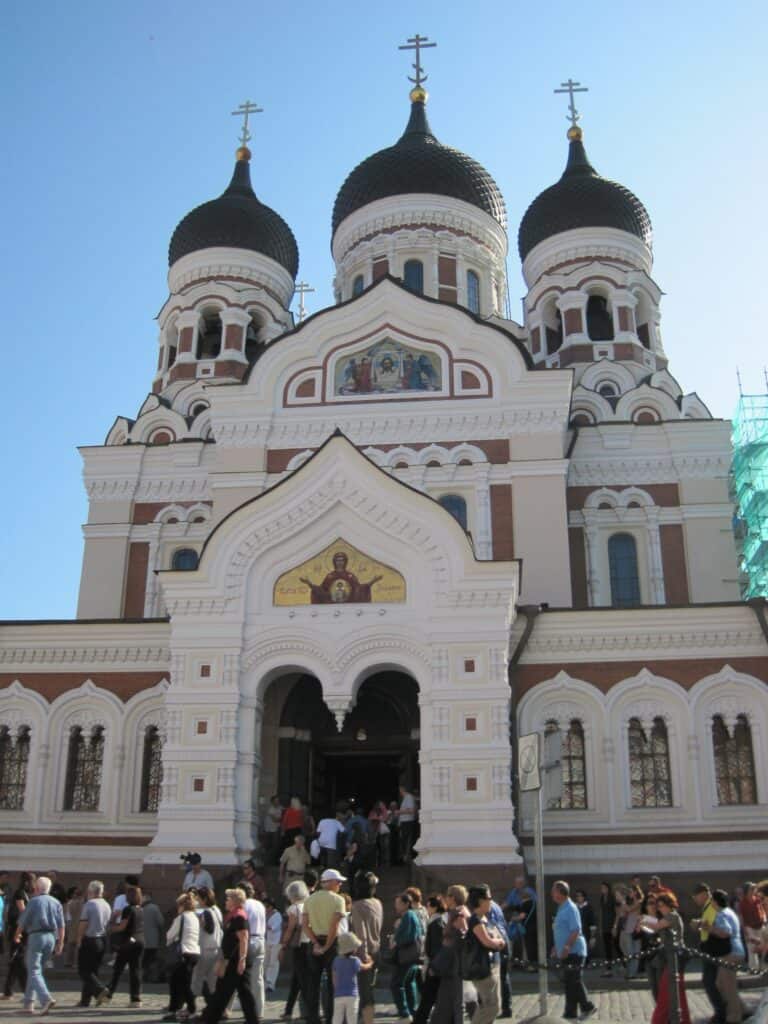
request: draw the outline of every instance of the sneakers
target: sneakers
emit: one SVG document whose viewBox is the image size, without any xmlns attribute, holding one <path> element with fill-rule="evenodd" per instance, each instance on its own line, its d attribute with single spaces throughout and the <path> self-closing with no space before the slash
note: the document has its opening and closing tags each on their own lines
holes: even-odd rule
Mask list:
<svg viewBox="0 0 768 1024">
<path fill-rule="evenodd" d="M 40 1016 L 47 1015 L 51 1009 L 53 1009 L 56 1005 L 56 1001 L 50 997 L 45 1004 L 41 1007 L 40 1012 Z"/>
<path fill-rule="evenodd" d="M 589 1019 L 594 1016 L 597 1012 L 597 1006 L 594 1004 L 589 1004 L 587 1008 L 582 1012 L 580 1019 L 583 1021 Z"/>
</svg>

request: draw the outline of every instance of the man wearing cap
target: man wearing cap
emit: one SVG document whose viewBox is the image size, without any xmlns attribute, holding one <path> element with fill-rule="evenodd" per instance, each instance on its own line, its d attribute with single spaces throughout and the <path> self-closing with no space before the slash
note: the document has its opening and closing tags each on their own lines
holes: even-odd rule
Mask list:
<svg viewBox="0 0 768 1024">
<path fill-rule="evenodd" d="M 320 879 L 321 887 L 304 901 L 302 920 L 303 927 L 312 944 L 311 954 L 308 965 L 308 991 L 306 995 L 307 1017 L 308 1024 L 319 1024 L 320 1018 L 319 1010 L 322 976 L 326 974 L 327 983 L 324 1002 L 324 1013 L 326 1024 L 331 1024 L 333 1009 L 332 963 L 337 953 L 337 936 L 339 925 L 346 911 L 346 905 L 339 892 L 341 885 L 346 879 L 337 869 L 329 868 L 323 872 Z"/>
<path fill-rule="evenodd" d="M 202 867 L 202 859 L 199 853 L 193 853 L 188 859 L 183 866 L 187 867 L 183 883 L 183 890 L 186 891 L 191 888 L 198 888 L 204 886 L 214 892 L 214 883 L 211 874 L 206 869 Z"/>
</svg>

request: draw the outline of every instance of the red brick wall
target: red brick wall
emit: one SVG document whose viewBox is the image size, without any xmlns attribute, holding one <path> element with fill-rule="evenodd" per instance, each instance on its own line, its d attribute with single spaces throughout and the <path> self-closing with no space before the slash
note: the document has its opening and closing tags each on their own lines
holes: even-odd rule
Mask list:
<svg viewBox="0 0 768 1024">
<path fill-rule="evenodd" d="M 689 604 L 689 593 L 683 529 L 682 524 L 667 524 L 660 526 L 660 540 L 666 602 L 668 604 Z"/>
<path fill-rule="evenodd" d="M 112 693 L 125 702 L 139 692 L 150 689 L 164 678 L 168 678 L 168 672 L 159 670 L 139 672 L 95 672 L 90 670 L 77 672 L 30 672 L 0 673 L 0 687 L 7 687 L 17 678 L 23 686 L 36 692 L 50 702 L 66 692 L 77 688 L 89 679 L 97 686 Z"/>
<path fill-rule="evenodd" d="M 587 570 L 586 563 L 586 554 L 584 538 L 584 531 L 582 527 L 569 527 L 569 544 L 571 583 L 573 607 L 578 608 L 588 608 Z"/>
<path fill-rule="evenodd" d="M 510 560 L 514 558 L 513 507 L 511 486 L 504 484 L 490 486 L 490 496 L 493 558 L 497 560 Z"/>
<path fill-rule="evenodd" d="M 560 671 L 593 684 L 605 694 L 613 685 L 635 675 L 646 667 L 650 672 L 677 682 L 685 689 L 689 689 L 700 679 L 718 672 L 727 664 L 737 671 L 754 676 L 768 683 L 768 656 L 760 658 L 696 659 L 569 663 L 559 663 L 544 665 L 522 665 L 517 669 L 516 682 L 519 697 L 542 681 L 553 678 Z"/>
<path fill-rule="evenodd" d="M 506 464 L 509 460 L 509 442 L 505 439 L 493 439 L 491 440 L 469 440 L 465 443 L 481 448 L 490 464 Z M 292 458 L 306 449 L 277 449 L 267 452 L 267 471 L 271 473 L 283 472 Z M 449 450 L 463 442 L 425 441 L 421 442 L 410 443 L 406 446 L 416 451 L 420 450 L 434 443 Z M 391 443 L 376 445 L 379 450 L 388 451 L 401 445 Z"/>
<path fill-rule="evenodd" d="M 375 282 L 386 276 L 389 272 L 388 258 L 380 258 L 373 261 L 372 272 L 372 280 Z"/>
<path fill-rule="evenodd" d="M 564 329 L 566 335 L 581 333 L 583 329 L 582 322 L 582 315 L 580 310 L 576 309 L 565 310 L 564 319 Z"/>
<path fill-rule="evenodd" d="M 127 569 L 123 616 L 127 618 L 142 618 L 144 614 L 144 609 L 149 553 L 149 544 L 145 542 L 134 542 L 129 545 L 128 565 Z"/>
<path fill-rule="evenodd" d="M 649 494 L 653 499 L 656 505 L 662 507 L 680 507 L 680 502 L 678 485 L 673 483 L 664 484 L 642 484 L 641 489 Z M 596 486 L 576 486 L 567 488 L 567 504 L 568 510 L 579 510 L 583 509 L 590 494 L 603 488 Z M 605 485 L 610 489 L 618 492 L 628 489 L 631 485 Z"/>
</svg>

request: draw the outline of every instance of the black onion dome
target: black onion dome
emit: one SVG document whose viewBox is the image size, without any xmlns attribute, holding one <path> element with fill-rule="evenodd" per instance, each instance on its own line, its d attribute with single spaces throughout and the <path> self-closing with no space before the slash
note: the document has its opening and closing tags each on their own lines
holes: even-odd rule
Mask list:
<svg viewBox="0 0 768 1024">
<path fill-rule="evenodd" d="M 251 185 L 248 157 L 238 150 L 238 157 L 230 184 L 221 196 L 197 207 L 184 217 L 173 233 L 169 248 L 169 266 L 186 255 L 209 247 L 228 247 L 252 250 L 271 258 L 285 268 L 295 280 L 298 270 L 298 248 L 292 231 L 276 212 L 258 200 Z"/>
<path fill-rule="evenodd" d="M 559 233 L 574 229 L 588 227 L 605 227 L 618 229 L 634 235 L 650 247 L 652 240 L 652 229 L 649 216 L 641 201 L 628 189 L 622 185 L 601 177 L 590 164 L 579 131 L 576 137 L 571 138 L 567 163 L 564 173 L 558 182 L 540 194 L 531 204 L 522 219 L 518 235 L 518 250 L 523 260 L 538 243 Z"/>
<path fill-rule="evenodd" d="M 433 134 L 427 119 L 424 100 L 413 100 L 409 121 L 401 138 L 392 146 L 377 152 L 359 164 L 349 175 L 338 193 L 333 210 L 332 229 L 334 234 L 343 220 L 359 209 L 379 199 L 406 194 L 437 194 L 461 200 L 482 209 L 506 229 L 506 210 L 503 197 L 493 178 L 479 163 L 464 153 L 441 144 Z"/>
</svg>

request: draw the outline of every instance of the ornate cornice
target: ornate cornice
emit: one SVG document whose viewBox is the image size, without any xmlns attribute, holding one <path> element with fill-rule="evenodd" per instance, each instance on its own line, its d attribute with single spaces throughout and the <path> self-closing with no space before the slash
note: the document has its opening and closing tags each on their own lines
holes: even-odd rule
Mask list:
<svg viewBox="0 0 768 1024">
<path fill-rule="evenodd" d="M 92 665 L 97 664 L 114 666 L 123 664 L 128 665 L 144 664 L 165 666 L 170 663 L 169 647 L 165 646 L 86 647 L 45 646 L 41 644 L 33 647 L 20 646 L 0 647 L 0 664 L 7 665 Z"/>
<path fill-rule="evenodd" d="M 656 457 L 641 455 L 607 459 L 575 459 L 570 463 L 568 484 L 572 486 L 677 482 L 682 479 L 721 479 L 728 474 L 730 467 L 729 456 L 724 455 L 692 455 L 677 457 Z"/>
<path fill-rule="evenodd" d="M 534 663 L 540 660 L 548 662 L 567 660 L 570 656 L 587 654 L 609 654 L 657 656 L 660 651 L 675 652 L 680 656 L 689 656 L 691 649 L 703 656 L 725 655 L 725 651 L 745 653 L 748 648 L 755 649 L 764 644 L 760 630 L 747 628 L 713 629 L 702 623 L 699 627 L 683 629 L 671 627 L 632 633 L 621 630 L 611 635 L 603 631 L 585 632 L 583 628 L 557 634 L 548 630 L 539 636 L 531 636 L 523 659 L 524 663 Z"/>
<path fill-rule="evenodd" d="M 438 437 L 445 441 L 488 440 L 520 435 L 530 435 L 562 431 L 567 427 L 568 409 L 560 405 L 541 405 L 474 412 L 467 412 L 461 400 L 446 400 L 447 410 L 437 412 L 433 406 L 423 411 L 396 412 L 392 406 L 378 413 L 369 405 L 364 414 L 347 412 L 337 405 L 328 406 L 327 415 L 312 419 L 288 420 L 271 425 L 244 419 L 213 420 L 213 432 L 218 444 L 228 447 L 250 447 L 267 445 L 271 449 L 301 449 L 318 446 L 339 428 L 356 445 L 418 442 L 427 437 Z"/>
</svg>

